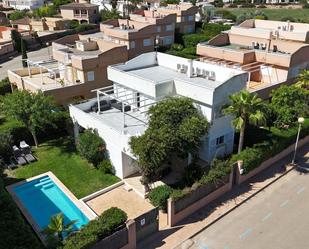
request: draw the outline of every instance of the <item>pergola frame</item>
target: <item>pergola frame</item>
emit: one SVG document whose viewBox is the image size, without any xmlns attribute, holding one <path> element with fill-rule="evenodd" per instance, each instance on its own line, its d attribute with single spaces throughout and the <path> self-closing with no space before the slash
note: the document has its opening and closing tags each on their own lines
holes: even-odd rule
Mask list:
<svg viewBox="0 0 309 249">
<path fill-rule="evenodd" d="M 139 121 L 145 124 L 149 123 L 148 122 L 137 116 L 141 115 L 145 118 L 144 113 L 148 111 L 144 111 L 140 108 L 148 107 L 146 106 L 151 106 L 157 103 L 158 102 L 152 99 L 151 99 L 144 95 L 141 95 L 138 97 L 133 96 L 138 93 L 137 91 L 116 83 L 115 83 L 111 86 L 109 86 L 93 90 L 92 91 L 92 92 L 96 92 L 97 97 L 98 113 L 100 113 L 101 112 L 100 107 L 100 99 L 101 95 L 102 95 L 111 99 L 117 100 L 118 102 L 122 103 L 123 123 L 123 128 L 127 127 L 126 122 L 126 118 L 125 120 L 126 115 Z M 130 113 L 124 111 L 126 106 L 130 106 L 132 112 L 134 109 L 134 112 Z M 149 100 L 153 102 L 142 105 L 137 105 Z M 123 90 L 120 93 L 123 95 L 119 95 L 119 89 Z M 137 100 L 133 102 L 130 101 L 135 100 Z M 135 115 L 138 113 L 139 115 Z"/>
</svg>

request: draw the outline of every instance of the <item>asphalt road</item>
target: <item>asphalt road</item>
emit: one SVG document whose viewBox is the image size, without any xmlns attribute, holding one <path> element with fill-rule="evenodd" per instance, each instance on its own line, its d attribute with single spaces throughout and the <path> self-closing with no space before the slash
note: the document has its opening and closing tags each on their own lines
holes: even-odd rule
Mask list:
<svg viewBox="0 0 309 249">
<path fill-rule="evenodd" d="M 293 171 L 284 176 L 251 199 L 214 224 L 191 239 L 195 242 L 190 249 L 200 248 L 201 249 L 309 249 L 309 173 L 300 173 L 298 169 Z M 300 166 L 309 168 L 309 151 L 306 158 Z"/>
<path fill-rule="evenodd" d="M 1 80 L 6 77 L 7 77 L 7 70 L 10 69 L 17 69 L 22 67 L 21 56 L 20 54 L 19 56 L 15 57 L 14 58 L 3 63 L 0 63 L 0 80 Z M 39 60 L 41 58 L 48 58 L 48 52 L 52 53 L 52 47 L 50 46 L 47 48 L 43 48 L 39 50 L 30 52 L 27 53 L 29 59 L 35 59 Z"/>
</svg>

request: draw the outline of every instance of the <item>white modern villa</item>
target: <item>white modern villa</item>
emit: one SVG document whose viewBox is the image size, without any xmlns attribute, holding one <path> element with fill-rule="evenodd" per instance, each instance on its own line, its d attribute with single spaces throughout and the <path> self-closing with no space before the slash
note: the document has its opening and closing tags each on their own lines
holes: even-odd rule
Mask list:
<svg viewBox="0 0 309 249">
<path fill-rule="evenodd" d="M 231 153 L 233 148 L 234 134 L 230 116 L 224 116 L 221 111 L 222 106 L 228 103 L 228 96 L 245 88 L 248 80 L 248 73 L 237 68 L 226 67 L 196 60 L 192 60 L 161 53 L 151 52 L 140 55 L 123 64 L 108 66 L 108 79 L 114 82 L 112 86 L 96 89 L 97 98 L 92 99 L 82 103 L 70 106 L 70 115 L 74 123 L 74 132 L 77 137 L 80 127 L 96 129 L 101 137 L 105 140 L 110 158 L 116 170 L 117 177 L 124 178 L 136 173 L 135 159 L 130 150 L 129 143 L 130 137 L 142 135 L 147 127 L 147 110 L 153 105 L 165 98 L 171 96 L 182 96 L 191 98 L 196 106 L 211 124 L 208 134 L 203 139 L 199 155 L 202 160 L 209 161 L 215 157 Z"/>
</svg>

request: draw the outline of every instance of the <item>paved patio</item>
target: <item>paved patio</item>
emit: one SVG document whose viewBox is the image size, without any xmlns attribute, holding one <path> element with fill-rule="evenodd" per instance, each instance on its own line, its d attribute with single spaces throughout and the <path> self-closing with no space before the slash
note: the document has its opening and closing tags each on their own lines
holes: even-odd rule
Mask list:
<svg viewBox="0 0 309 249">
<path fill-rule="evenodd" d="M 149 211 L 154 208 L 149 202 L 142 198 L 136 193 L 132 190 L 127 190 L 124 184 L 114 189 L 86 202 L 86 203 L 95 213 L 99 215 L 109 208 L 113 207 L 117 207 L 121 209 L 127 213 L 129 219 L 133 219 L 139 216 L 144 213 Z"/>
</svg>

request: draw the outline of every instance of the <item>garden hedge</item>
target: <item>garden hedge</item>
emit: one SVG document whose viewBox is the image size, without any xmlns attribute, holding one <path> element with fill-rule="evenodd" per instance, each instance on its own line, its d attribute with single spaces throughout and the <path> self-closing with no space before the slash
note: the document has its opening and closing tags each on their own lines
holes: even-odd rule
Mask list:
<svg viewBox="0 0 309 249">
<path fill-rule="evenodd" d="M 97 219 L 91 221 L 78 232 L 73 234 L 66 239 L 64 243 L 63 247 L 58 247 L 65 249 L 86 249 L 90 248 L 94 245 L 101 240 L 117 231 L 122 228 L 127 220 L 127 214 L 119 208 L 113 207 L 103 212 Z"/>
<path fill-rule="evenodd" d="M 167 200 L 170 196 L 173 191 L 173 188 L 167 185 L 161 185 L 163 186 L 159 186 L 150 191 L 148 197 L 152 205 L 156 206 L 154 207 L 159 207 L 159 209 L 165 212 L 167 211 Z"/>
<path fill-rule="evenodd" d="M 0 248 L 7 249 L 21 249 L 25 248 L 38 249 L 43 249 L 42 245 L 37 238 L 31 228 L 26 222 L 19 211 L 15 203 L 8 193 L 4 188 L 3 178 L 0 171 L 1 176 L 0 177 L 0 232 Z"/>
<path fill-rule="evenodd" d="M 255 144 L 253 147 L 247 148 L 242 151 L 238 154 L 233 155 L 231 159 L 231 165 L 239 160 L 243 160 L 243 168 L 245 174 L 256 168 L 263 162 L 274 156 L 295 142 L 297 133 L 298 131 L 297 127 L 293 127 L 285 130 L 283 129 L 272 128 L 272 137 L 266 141 L 259 143 Z M 304 137 L 309 134 L 309 120 L 306 120 L 302 127 L 300 138 Z"/>
</svg>

